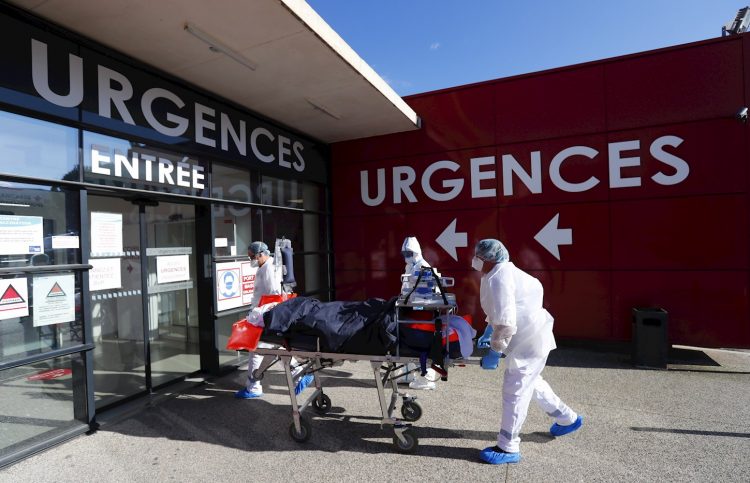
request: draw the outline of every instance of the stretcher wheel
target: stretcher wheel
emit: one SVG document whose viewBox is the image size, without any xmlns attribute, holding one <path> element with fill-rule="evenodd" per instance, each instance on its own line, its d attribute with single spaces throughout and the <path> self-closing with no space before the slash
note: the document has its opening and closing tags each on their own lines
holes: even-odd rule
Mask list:
<svg viewBox="0 0 750 483">
<path fill-rule="evenodd" d="M 314 399 L 312 403 L 313 406 L 316 411 L 322 414 L 326 413 L 330 410 L 332 406 L 331 399 L 325 394 L 321 393 L 318 398 Z"/>
<path fill-rule="evenodd" d="M 404 431 L 402 434 L 406 442 L 402 442 L 397 435 L 393 435 L 393 442 L 395 447 L 398 452 L 403 453 L 411 453 L 415 451 L 418 445 L 418 440 L 416 436 L 412 435 L 410 431 Z"/>
<path fill-rule="evenodd" d="M 411 422 L 419 420 L 422 416 L 423 412 L 421 405 L 416 401 L 408 400 L 403 402 L 401 409 L 401 413 L 404 420 Z"/>
<path fill-rule="evenodd" d="M 297 432 L 294 422 L 291 423 L 289 431 L 290 435 L 295 442 L 301 443 L 306 442 L 311 437 L 312 429 L 309 421 L 304 418 L 300 418 L 300 426 L 301 428 L 299 432 Z"/>
</svg>

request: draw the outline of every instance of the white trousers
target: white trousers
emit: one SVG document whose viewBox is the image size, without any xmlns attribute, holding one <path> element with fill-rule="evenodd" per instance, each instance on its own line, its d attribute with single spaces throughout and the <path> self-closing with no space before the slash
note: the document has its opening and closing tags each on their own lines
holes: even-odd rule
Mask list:
<svg viewBox="0 0 750 483">
<path fill-rule="evenodd" d="M 497 441 L 498 447 L 507 452 L 519 452 L 521 428 L 526 418 L 532 396 L 544 412 L 554 419 L 559 425 L 569 425 L 575 422 L 578 415 L 557 396 L 547 382 L 541 377 L 541 373 L 545 366 L 547 358 L 543 357 L 521 363 L 506 361 L 502 391 L 503 397 L 503 407 L 501 423 Z"/>
<path fill-rule="evenodd" d="M 261 380 L 256 380 L 253 376 L 254 371 L 260 368 L 266 358 L 272 359 L 276 356 L 268 355 L 270 356 L 258 355 L 253 352 L 249 352 L 248 370 L 246 386 L 247 390 L 253 392 L 262 392 Z M 280 346 L 275 345 L 262 342 L 258 342 L 258 348 L 279 348 Z M 292 370 L 292 378 L 296 380 L 296 378 L 304 367 L 300 366 Z M 291 363 L 293 364 L 297 364 L 296 359 L 292 358 Z"/>
</svg>

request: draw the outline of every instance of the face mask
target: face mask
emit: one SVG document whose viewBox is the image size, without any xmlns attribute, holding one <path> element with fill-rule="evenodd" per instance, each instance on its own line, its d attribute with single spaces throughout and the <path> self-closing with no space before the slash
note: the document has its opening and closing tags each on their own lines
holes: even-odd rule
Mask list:
<svg viewBox="0 0 750 483">
<path fill-rule="evenodd" d="M 250 263 L 252 268 L 258 268 L 259 266 L 259 264 L 257 260 L 255 259 L 251 259 Z"/>
<path fill-rule="evenodd" d="M 471 264 L 472 268 L 477 271 L 481 271 L 483 267 L 484 262 L 480 259 L 478 257 L 474 256 L 472 259 Z"/>
</svg>

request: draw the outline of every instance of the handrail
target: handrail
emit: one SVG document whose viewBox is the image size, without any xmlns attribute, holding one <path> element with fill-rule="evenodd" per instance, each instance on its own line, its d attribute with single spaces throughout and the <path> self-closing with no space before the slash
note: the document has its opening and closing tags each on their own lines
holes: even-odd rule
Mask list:
<svg viewBox="0 0 750 483">
<path fill-rule="evenodd" d="M 4 267 L 0 268 L 0 275 L 6 274 L 23 273 L 55 272 L 62 271 L 78 271 L 89 270 L 93 268 L 93 266 L 88 264 L 64 264 L 60 265 L 49 265 L 37 266 L 15 267 Z"/>
<path fill-rule="evenodd" d="M 32 364 L 38 362 L 77 353 L 94 350 L 95 344 L 87 343 L 85 344 L 79 344 L 61 349 L 44 352 L 30 356 L 26 356 L 6 362 L 0 362 L 0 371 Z"/>
</svg>

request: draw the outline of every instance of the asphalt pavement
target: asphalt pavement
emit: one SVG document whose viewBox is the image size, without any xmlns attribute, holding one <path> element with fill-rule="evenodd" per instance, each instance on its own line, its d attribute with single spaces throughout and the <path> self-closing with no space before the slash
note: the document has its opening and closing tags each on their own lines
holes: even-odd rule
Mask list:
<svg viewBox="0 0 750 483">
<path fill-rule="evenodd" d="M 458 367 L 433 391 L 407 391 L 417 396 L 424 414 L 411 428 L 420 443 L 413 455 L 395 452 L 392 427 L 381 427 L 379 402 L 368 362 L 348 363 L 324 372 L 322 381 L 333 406 L 325 416 L 310 412 L 312 432 L 307 443 L 296 443 L 289 435 L 291 416 L 288 393 L 281 373 L 272 369 L 264 380 L 265 397 L 255 400 L 236 400 L 232 394 L 244 384 L 245 372 L 238 370 L 220 378 L 175 386 L 104 416 L 99 431 L 78 437 L 0 471 L 0 482 L 54 482 L 255 481 L 366 482 L 415 481 L 645 481 L 750 481 L 750 352 L 680 350 L 668 370 L 634 369 L 627 354 L 565 347 L 552 352 L 543 375 L 560 397 L 585 417 L 581 431 L 556 439 L 547 432 L 552 421 L 532 402 L 522 433 L 521 463 L 494 467 L 478 460 L 479 449 L 495 444 L 502 404 L 500 390 L 502 371 L 485 371 L 476 366 Z"/>
</svg>

